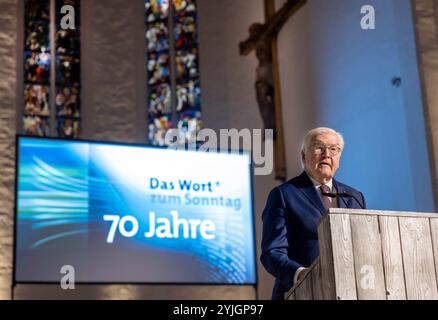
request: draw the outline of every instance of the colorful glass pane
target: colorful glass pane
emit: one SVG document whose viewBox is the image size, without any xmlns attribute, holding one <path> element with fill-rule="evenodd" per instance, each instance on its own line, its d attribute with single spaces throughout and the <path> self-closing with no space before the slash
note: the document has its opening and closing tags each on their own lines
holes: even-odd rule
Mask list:
<svg viewBox="0 0 438 320">
<path fill-rule="evenodd" d="M 78 86 L 80 82 L 80 63 L 79 58 L 70 56 L 58 56 L 57 63 L 57 85 L 61 85 Z"/>
<path fill-rule="evenodd" d="M 66 138 L 75 139 L 80 137 L 80 124 L 79 120 L 70 118 L 62 118 L 58 119 L 58 128 L 57 126 L 58 136 L 61 138 Z"/>
<path fill-rule="evenodd" d="M 169 1 L 167 0 L 146 0 L 145 2 L 146 16 L 147 22 L 151 22 L 159 20 L 165 19 L 168 17 L 169 5 Z"/>
<path fill-rule="evenodd" d="M 193 14 L 196 13 L 196 5 L 194 0 L 173 0 L 174 7 L 175 9 L 175 13 L 179 15 Z"/>
<path fill-rule="evenodd" d="M 57 117 L 72 117 L 79 118 L 80 116 L 79 93 L 79 89 L 75 87 L 63 87 L 57 89 L 57 93 L 55 101 L 56 103 Z"/>
<path fill-rule="evenodd" d="M 174 30 L 175 46 L 177 49 L 191 45 L 196 45 L 197 35 L 196 24 L 194 16 L 175 16 L 175 21 Z"/>
<path fill-rule="evenodd" d="M 197 134 L 202 128 L 202 122 L 201 113 L 198 109 L 198 111 L 186 112 L 180 113 L 178 116 L 179 120 L 178 121 L 177 127 L 184 135 L 186 142 L 191 143 L 196 142 L 197 138 Z"/>
<path fill-rule="evenodd" d="M 36 51 L 45 52 L 50 50 L 49 39 L 49 21 L 29 21 L 25 28 L 25 50 L 30 51 Z"/>
<path fill-rule="evenodd" d="M 166 25 L 162 22 L 156 22 L 148 25 L 146 33 L 146 37 L 148 45 L 148 51 L 158 51 L 165 50 L 169 49 L 168 29 Z"/>
<path fill-rule="evenodd" d="M 199 83 L 199 79 L 194 81 L 190 81 L 186 83 L 178 85 L 176 89 L 177 101 L 177 105 L 176 109 L 178 112 L 185 111 L 191 109 L 200 109 L 201 105 L 201 92 Z"/>
<path fill-rule="evenodd" d="M 148 79 L 149 77 L 148 85 L 154 85 L 162 83 L 169 82 L 169 78 L 170 74 L 169 69 L 169 52 L 149 52 L 148 63 Z"/>
<path fill-rule="evenodd" d="M 149 111 L 151 115 L 156 115 L 167 114 L 172 113 L 171 96 L 171 89 L 169 84 L 162 84 L 158 86 L 149 89 Z"/>
<path fill-rule="evenodd" d="M 56 35 L 56 46 L 57 50 L 55 51 L 59 54 L 64 55 L 66 54 L 71 55 L 78 55 L 79 53 L 80 48 L 79 43 L 79 38 L 78 31 L 74 30 L 70 30 L 59 29 Z"/>
<path fill-rule="evenodd" d="M 47 53 L 25 52 L 24 57 L 24 80 L 27 82 L 42 84 L 48 84 L 49 80 L 50 72 L 50 55 Z"/>
<path fill-rule="evenodd" d="M 181 51 L 177 51 L 175 59 L 176 61 L 176 65 L 177 79 L 184 79 L 193 78 L 199 75 L 198 66 L 198 52 L 196 47 L 190 48 L 192 49 Z"/>
<path fill-rule="evenodd" d="M 49 87 L 47 86 L 40 85 L 26 84 L 24 91 L 24 104 L 25 102 L 24 113 L 25 115 L 36 116 L 42 116 L 46 117 L 50 116 L 49 99 Z"/>
<path fill-rule="evenodd" d="M 23 119 L 23 131 L 25 135 L 34 136 L 39 136 L 41 137 L 48 136 L 50 132 L 49 120 L 50 119 L 46 117 L 34 116 L 24 116 Z"/>
<path fill-rule="evenodd" d="M 164 115 L 166 116 L 154 117 L 150 118 L 148 133 L 149 143 L 153 145 L 160 146 L 165 146 L 165 135 L 168 130 L 172 128 L 172 115 Z"/>
<path fill-rule="evenodd" d="M 50 19 L 49 0 L 25 0 L 25 21 L 27 22 L 31 21 L 48 20 Z"/>
</svg>

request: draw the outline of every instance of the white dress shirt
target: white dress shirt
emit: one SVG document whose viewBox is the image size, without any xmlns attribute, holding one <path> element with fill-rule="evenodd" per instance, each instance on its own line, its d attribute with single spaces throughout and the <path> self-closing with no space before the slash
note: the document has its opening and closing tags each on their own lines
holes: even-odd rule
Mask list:
<svg viewBox="0 0 438 320">
<path fill-rule="evenodd" d="M 308 174 L 309 177 L 317 191 L 320 196 L 321 196 L 321 190 L 320 188 L 322 184 L 317 181 L 314 179 Z M 326 185 L 330 188 L 330 192 L 333 192 L 333 179 L 331 179 L 324 185 Z M 332 202 L 333 200 L 333 198 L 328 197 L 329 201 Z"/>
</svg>

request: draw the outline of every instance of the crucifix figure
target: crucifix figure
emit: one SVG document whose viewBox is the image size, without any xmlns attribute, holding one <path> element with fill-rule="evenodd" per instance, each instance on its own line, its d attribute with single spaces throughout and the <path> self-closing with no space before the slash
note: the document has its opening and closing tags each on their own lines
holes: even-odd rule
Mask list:
<svg viewBox="0 0 438 320">
<path fill-rule="evenodd" d="M 274 133 L 275 159 L 275 175 L 278 180 L 286 181 L 286 170 L 283 131 L 281 112 L 281 100 L 279 80 L 278 58 L 276 40 L 277 35 L 285 23 L 293 13 L 306 3 L 306 0 L 287 0 L 279 10 L 275 12 L 275 0 L 265 0 L 266 21 L 264 24 L 260 23 L 253 23 L 249 29 L 249 38 L 239 43 L 240 54 L 246 56 L 254 50 L 258 61 L 255 86 L 257 103 L 263 120 L 264 129 L 273 129 Z"/>
</svg>

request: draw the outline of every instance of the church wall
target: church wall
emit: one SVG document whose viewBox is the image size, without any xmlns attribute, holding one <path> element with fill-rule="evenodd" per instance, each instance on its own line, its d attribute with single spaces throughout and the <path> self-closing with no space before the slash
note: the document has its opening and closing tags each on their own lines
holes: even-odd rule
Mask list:
<svg viewBox="0 0 438 320">
<path fill-rule="evenodd" d="M 438 175 L 437 171 L 438 165 L 438 98 L 436 94 L 436 84 L 438 81 L 438 3 L 433 0 L 413 0 L 414 14 L 414 20 L 417 39 L 417 48 L 422 86 L 422 90 L 425 109 L 425 124 L 427 129 L 430 152 L 429 157 L 432 164 L 432 173 L 435 199 L 435 203 L 438 203 Z"/>
<path fill-rule="evenodd" d="M 368 208 L 376 209 L 414 211 L 435 211 L 432 188 L 430 163 L 419 77 L 410 0 L 349 1 L 333 0 L 309 0 L 304 8 L 295 16 L 290 19 L 279 37 L 281 74 L 283 101 L 288 101 L 283 106 L 286 136 L 296 152 L 294 158 L 288 157 L 289 172 L 293 175 L 299 171 L 297 147 L 301 136 L 309 129 L 316 126 L 330 126 L 344 134 L 346 144 L 337 178 L 365 192 Z M 362 17 L 360 10 L 363 5 L 373 5 L 376 13 L 376 30 L 363 30 L 360 24 Z M 401 78 L 400 87 L 392 83 L 393 78 Z M 301 119 L 308 120 L 300 125 Z"/>
<path fill-rule="evenodd" d="M 17 0 L 4 0 L 0 2 L 0 71 L 0 299 L 9 299 L 11 290 L 12 268 L 13 234 L 14 183 L 15 179 L 15 151 L 16 115 L 17 65 L 16 57 L 17 53 Z"/>
</svg>

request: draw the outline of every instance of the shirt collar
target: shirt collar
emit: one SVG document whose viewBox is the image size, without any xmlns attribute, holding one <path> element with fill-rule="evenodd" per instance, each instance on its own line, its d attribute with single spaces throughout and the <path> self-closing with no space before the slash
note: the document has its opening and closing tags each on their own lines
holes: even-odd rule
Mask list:
<svg viewBox="0 0 438 320">
<path fill-rule="evenodd" d="M 318 188 L 322 185 L 318 181 L 313 178 L 307 173 L 308 177 L 309 177 L 313 184 L 316 189 L 320 189 Z M 330 189 L 332 192 L 333 188 L 333 179 L 331 179 L 324 185 L 327 185 Z"/>
</svg>

